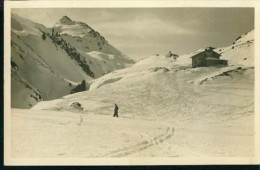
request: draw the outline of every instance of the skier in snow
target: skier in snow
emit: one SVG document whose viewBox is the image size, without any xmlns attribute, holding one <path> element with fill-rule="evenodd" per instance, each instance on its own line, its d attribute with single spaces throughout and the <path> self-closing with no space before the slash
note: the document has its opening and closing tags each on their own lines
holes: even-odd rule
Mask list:
<svg viewBox="0 0 260 170">
<path fill-rule="evenodd" d="M 119 108 L 118 108 L 117 104 L 115 104 L 114 113 L 113 117 L 118 117 L 118 112 Z"/>
</svg>

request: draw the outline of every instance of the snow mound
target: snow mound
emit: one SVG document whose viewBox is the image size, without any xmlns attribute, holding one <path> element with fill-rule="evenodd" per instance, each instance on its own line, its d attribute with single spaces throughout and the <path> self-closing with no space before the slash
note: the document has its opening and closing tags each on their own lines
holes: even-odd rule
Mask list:
<svg viewBox="0 0 260 170">
<path fill-rule="evenodd" d="M 59 103 L 63 100 L 61 99 L 54 99 L 56 100 L 47 101 L 43 101 L 38 103 L 34 106 L 30 109 L 32 110 L 53 110 L 58 111 L 62 109 L 59 105 Z"/>
<path fill-rule="evenodd" d="M 82 112 L 83 108 L 79 102 L 74 102 L 70 105 L 72 109 L 81 110 Z"/>
<path fill-rule="evenodd" d="M 160 56 L 154 55 L 149 57 L 148 57 L 142 60 L 141 60 L 132 67 L 142 67 L 149 68 L 161 66 L 163 67 L 169 65 L 171 60 L 171 59 L 163 55 L 158 55 Z"/>
<path fill-rule="evenodd" d="M 119 78 L 114 78 L 106 80 L 96 87 L 97 88 L 99 88 L 104 85 L 111 83 L 113 83 L 120 80 L 122 77 L 117 77 Z"/>
<path fill-rule="evenodd" d="M 225 67 L 221 68 L 218 70 L 212 73 L 205 76 L 200 77 L 195 79 L 196 80 L 189 81 L 189 83 L 193 83 L 197 85 L 200 85 L 206 82 L 207 81 L 212 80 L 220 76 L 230 76 L 234 74 L 232 73 L 238 73 L 243 74 L 246 70 L 253 69 L 251 68 L 244 68 L 232 66 L 230 67 Z M 251 75 L 253 75 L 252 73 Z"/>
<path fill-rule="evenodd" d="M 164 72 L 168 72 L 170 70 L 168 68 L 162 67 L 154 67 L 156 68 L 151 68 L 150 71 L 155 72 L 160 71 Z"/>
</svg>

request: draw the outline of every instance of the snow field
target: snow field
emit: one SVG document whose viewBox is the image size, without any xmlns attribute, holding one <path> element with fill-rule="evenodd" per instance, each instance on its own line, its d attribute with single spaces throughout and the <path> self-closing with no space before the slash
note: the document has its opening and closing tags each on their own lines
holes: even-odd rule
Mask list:
<svg viewBox="0 0 260 170">
<path fill-rule="evenodd" d="M 12 113 L 12 147 L 12 156 L 15 158 L 23 157 L 24 158 L 32 158 L 39 157 L 43 158 L 60 157 L 80 157 L 85 158 L 89 157 L 93 158 L 98 157 L 110 157 L 125 156 L 139 151 L 149 147 L 163 142 L 172 136 L 173 132 L 173 129 L 164 123 L 122 118 L 114 118 L 112 116 L 104 116 L 89 114 L 81 114 L 83 120 L 80 126 L 80 113 L 49 111 L 31 111 L 14 109 Z"/>
<path fill-rule="evenodd" d="M 115 50 L 109 44 L 100 51 L 90 51 L 84 47 L 77 37 L 62 34 L 63 38 L 75 46 L 85 58 L 88 63 L 92 62 L 92 69 L 96 68 L 100 78 L 90 81 L 91 85 L 89 91 L 64 96 L 56 100 L 40 102 L 30 110 L 12 109 L 11 153 L 13 158 L 57 158 L 62 157 L 71 158 L 127 157 L 253 157 L 255 153 L 254 142 L 255 135 L 254 122 L 254 52 L 253 31 L 244 35 L 229 47 L 214 49 L 222 54 L 221 59 L 229 59 L 229 67 L 211 67 L 191 68 L 191 57 L 194 53 L 180 56 L 176 61 L 161 55 L 148 57 L 140 61 L 131 67 L 119 70 L 112 69 L 123 68 L 123 63 L 129 64 L 128 59 L 123 59 L 116 49 L 112 55 L 108 50 Z M 26 37 L 28 35 L 21 31 L 21 26 L 14 21 L 16 33 Z M 115 102 L 119 107 L 119 118 L 112 118 Z M 70 107 L 73 102 L 81 103 L 83 110 Z M 40 36 L 34 31 L 31 39 L 40 40 Z M 74 82 L 70 77 L 67 73 L 64 80 Z M 50 46 L 43 43 L 34 48 Z M 84 36 L 81 40 L 85 43 L 90 43 Z M 73 34 L 68 31 L 70 26 L 66 26 L 66 33 Z M 57 71 L 63 72 L 58 64 Z M 92 44 L 93 49 L 98 48 L 96 44 Z M 45 55 L 44 60 L 48 60 L 50 56 Z M 48 84 L 53 87 L 54 80 Z M 77 32 L 82 28 L 77 27 Z M 111 71 L 111 73 L 100 76 Z M 43 67 L 42 72 L 47 68 Z"/>
<path fill-rule="evenodd" d="M 146 141 L 142 140 L 138 140 L 130 145 L 125 144 L 100 155 L 104 157 L 169 157 L 203 157 L 234 156 L 254 156 L 254 83 L 254 69 L 250 67 L 238 69 L 232 66 L 225 68 L 212 67 L 198 68 L 194 69 L 185 67 L 181 67 L 174 62 L 167 66 L 168 71 L 164 73 L 163 69 L 152 69 L 155 68 L 160 68 L 165 65 L 160 63 L 157 65 L 135 66 L 108 74 L 98 79 L 91 84 L 92 88 L 88 91 L 66 96 L 54 102 L 41 102 L 32 108 L 38 110 L 47 109 L 51 112 L 53 106 L 58 107 L 60 111 L 79 112 L 70 108 L 71 103 L 76 102 L 80 102 L 83 108 L 83 113 L 108 117 L 112 116 L 114 103 L 119 104 L 119 117 L 127 120 L 131 120 L 131 123 L 147 120 L 152 127 L 158 122 L 163 122 L 167 125 L 168 131 L 164 130 L 159 136 L 153 135 Z M 209 78 L 200 85 L 191 82 L 199 81 L 202 77 L 207 77 Z M 121 79 L 115 82 L 106 84 L 109 80 L 113 80 L 121 76 Z M 174 129 L 174 133 L 170 133 L 171 138 L 167 138 L 170 129 Z M 168 60 L 165 57 L 160 60 Z M 222 73 L 228 71 L 228 75 Z M 163 143 L 157 142 L 162 139 Z M 155 140 L 158 136 L 159 140 Z"/>
</svg>

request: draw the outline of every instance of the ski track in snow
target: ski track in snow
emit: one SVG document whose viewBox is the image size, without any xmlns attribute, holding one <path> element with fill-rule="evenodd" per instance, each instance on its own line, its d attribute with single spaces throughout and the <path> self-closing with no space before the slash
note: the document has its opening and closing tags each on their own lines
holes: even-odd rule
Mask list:
<svg viewBox="0 0 260 170">
<path fill-rule="evenodd" d="M 105 154 L 101 157 L 122 157 L 135 153 L 142 151 L 146 149 L 155 145 L 159 145 L 159 144 L 164 142 L 166 140 L 170 138 L 174 135 L 174 127 L 170 126 L 171 127 L 168 127 L 165 133 L 161 134 L 151 138 L 151 137 L 147 136 L 149 135 L 142 134 L 147 137 L 147 139 L 135 145 L 130 146 L 121 148 L 118 149 Z"/>
</svg>

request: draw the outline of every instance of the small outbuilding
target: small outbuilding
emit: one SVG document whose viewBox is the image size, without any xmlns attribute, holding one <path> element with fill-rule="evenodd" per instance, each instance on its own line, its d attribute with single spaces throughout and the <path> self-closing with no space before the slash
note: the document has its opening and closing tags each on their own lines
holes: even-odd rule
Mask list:
<svg viewBox="0 0 260 170">
<path fill-rule="evenodd" d="M 214 51 L 213 52 L 214 48 L 210 47 L 208 47 L 202 52 L 198 53 L 191 57 L 192 59 L 192 67 L 201 67 L 215 65 L 228 65 L 228 62 L 229 61 L 220 59 L 220 54 Z"/>
<path fill-rule="evenodd" d="M 169 52 L 166 56 L 170 58 L 177 59 L 179 56 L 180 55 L 174 54 L 170 51 Z"/>
</svg>

